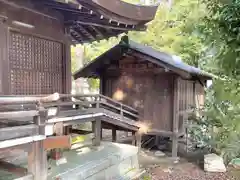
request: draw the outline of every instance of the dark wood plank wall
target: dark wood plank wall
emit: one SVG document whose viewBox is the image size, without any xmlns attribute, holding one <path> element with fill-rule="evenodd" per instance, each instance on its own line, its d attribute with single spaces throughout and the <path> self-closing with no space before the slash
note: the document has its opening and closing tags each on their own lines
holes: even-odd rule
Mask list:
<svg viewBox="0 0 240 180">
<path fill-rule="evenodd" d="M 203 107 L 205 99 L 205 91 L 203 86 L 204 85 L 199 82 L 196 82 L 195 85 L 195 97 L 196 107 L 200 109 Z"/>
<path fill-rule="evenodd" d="M 180 93 L 179 101 L 179 110 L 176 111 L 178 112 L 182 112 L 180 116 L 179 114 L 179 132 L 185 131 L 184 130 L 184 126 L 183 128 L 184 120 L 186 120 L 187 116 L 183 117 L 184 111 L 188 110 L 192 108 L 201 108 L 204 104 L 204 89 L 203 85 L 198 82 L 194 81 L 186 80 L 180 78 L 178 79 L 179 83 L 179 95 Z"/>
<path fill-rule="evenodd" d="M 1 26 L 8 30 L 7 35 L 2 33 L 0 35 L 0 39 L 7 38 L 7 43 L 1 45 L 1 56 L 4 55 L 5 57 L 1 57 L 0 62 L 4 62 L 3 63 L 2 67 L 4 67 L 3 74 L 5 74 L 4 79 L 5 83 L 2 83 L 2 88 L 0 88 L 4 94 L 12 94 L 11 85 L 11 81 L 10 76 L 12 67 L 10 63 L 9 54 L 9 49 L 11 49 L 13 40 L 17 40 L 20 42 L 14 42 L 17 47 L 19 43 L 23 43 L 19 50 L 15 51 L 16 55 L 20 57 L 24 56 L 26 60 L 23 60 L 22 64 L 27 63 L 26 61 L 30 60 L 35 61 L 32 63 L 37 63 L 36 60 L 41 59 L 42 66 L 46 67 L 44 71 L 48 68 L 52 71 L 58 67 L 60 68 L 60 74 L 56 76 L 56 72 L 52 72 L 56 77 L 56 81 L 61 81 L 61 85 L 56 85 L 61 93 L 69 93 L 71 90 L 71 70 L 70 47 L 69 40 L 65 32 L 63 23 L 60 21 L 62 17 L 57 14 L 53 17 L 46 15 L 47 13 L 38 11 L 31 9 L 31 4 L 25 4 L 29 9 L 22 8 L 17 5 L 20 1 L 14 1 L 17 2 L 16 6 L 11 4 L 6 4 L 0 1 L 0 17 L 6 17 L 5 21 Z M 49 88 L 49 86 L 54 86 L 54 83 L 50 83 L 55 80 L 49 79 L 44 80 L 49 84 L 41 84 L 41 90 L 30 90 L 30 94 L 49 93 L 56 90 L 56 88 Z M 28 28 L 14 25 L 12 21 L 19 21 L 25 23 L 30 24 L 34 26 L 34 28 Z M 23 48 L 24 44 L 29 44 L 28 39 L 34 39 L 34 43 L 38 43 L 33 48 L 32 50 L 31 46 L 26 46 L 29 48 Z M 52 52 L 45 53 L 49 46 L 53 46 Z M 31 78 L 27 81 L 38 81 L 39 77 Z M 33 55 L 35 51 L 39 52 L 40 59 Z M 56 62 L 50 62 L 49 59 L 55 60 L 56 59 L 60 59 L 61 62 Z M 30 88 L 31 83 L 26 81 L 26 89 Z M 29 51 L 33 53 L 32 57 L 28 55 Z M 40 79 L 39 82 L 31 82 L 40 84 Z M 52 63 L 52 68 L 49 67 L 51 63 Z M 3 31 L 3 28 L 0 28 L 0 31 Z M 46 76 L 46 78 L 51 78 L 50 76 Z M 59 56 L 55 57 L 56 53 Z M 26 67 L 20 67 L 21 69 Z M 29 93 L 28 91 L 25 92 Z"/>
<path fill-rule="evenodd" d="M 154 94 L 151 98 L 154 102 L 155 100 L 153 112 L 154 114 L 154 127 L 155 127 L 160 130 L 171 131 L 172 131 L 173 110 L 173 84 L 174 76 L 171 74 L 166 73 L 162 73 L 162 74 L 157 75 L 155 81 L 155 85 L 153 88 Z"/>
<path fill-rule="evenodd" d="M 179 96 L 180 94 L 179 101 L 179 110 L 178 108 L 177 112 L 183 112 L 177 117 L 179 117 L 179 121 L 178 126 L 179 124 L 179 130 L 180 132 L 184 131 L 184 127 L 183 126 L 186 115 L 182 113 L 188 109 L 189 109 L 195 105 L 194 90 L 194 81 L 184 80 L 180 78 L 178 79 L 179 83 Z"/>
<path fill-rule="evenodd" d="M 139 120 L 150 122 L 152 127 L 152 128 L 165 131 L 172 131 L 173 105 L 173 74 L 169 73 L 164 73 L 161 68 L 157 67 L 149 62 L 144 62 L 138 61 L 131 65 L 133 61 L 129 60 L 125 61 L 126 65 L 123 65 L 122 59 L 120 65 L 120 72 L 121 72 L 119 76 L 111 75 L 107 69 L 104 81 L 107 83 L 102 83 L 104 86 L 103 91 L 105 95 L 114 98 L 116 93 L 121 91 L 124 95 L 122 102 L 137 109 L 139 111 L 141 119 Z M 113 67 L 108 68 L 114 71 L 119 71 L 119 69 L 113 70 Z"/>
<path fill-rule="evenodd" d="M 105 73 L 102 77 L 101 88 L 103 94 L 112 98 L 116 98 L 116 91 L 120 97 L 123 94 L 122 100 L 119 96 L 122 102 L 137 109 L 140 114 L 141 120 L 150 122 L 154 129 L 165 131 L 176 131 L 181 134 L 184 130 L 184 120 L 187 119 L 178 113 L 194 107 L 198 107 L 204 103 L 204 89 L 199 82 L 188 80 L 184 80 L 175 74 L 168 72 L 164 72 L 162 68 L 154 65 L 148 62 L 129 57 L 121 59 L 118 64 L 111 65 L 106 69 Z"/>
</svg>

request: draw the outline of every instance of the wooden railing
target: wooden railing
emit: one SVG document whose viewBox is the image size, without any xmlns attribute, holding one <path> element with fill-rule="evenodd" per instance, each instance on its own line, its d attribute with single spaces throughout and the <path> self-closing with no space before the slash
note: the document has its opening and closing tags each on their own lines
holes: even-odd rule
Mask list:
<svg viewBox="0 0 240 180">
<path fill-rule="evenodd" d="M 95 95 L 90 94 L 88 95 L 60 95 L 60 97 L 67 98 L 65 97 L 70 97 L 74 98 L 73 101 L 74 102 L 78 101 L 84 105 L 88 108 L 101 108 L 109 110 L 120 115 L 129 117 L 133 119 L 137 119 L 138 117 L 138 111 L 135 109 L 131 107 L 121 103 L 103 95 L 99 94 L 93 94 Z"/>
<path fill-rule="evenodd" d="M 40 107 L 40 104 L 47 109 L 51 107 L 58 107 L 61 109 L 60 107 L 64 107 L 64 106 L 75 109 L 84 108 L 105 108 L 116 113 L 132 117 L 133 118 L 138 118 L 138 111 L 135 109 L 131 107 L 114 100 L 106 96 L 99 94 L 78 94 L 74 95 L 70 94 L 58 94 L 56 93 L 52 95 L 44 95 L 16 96 L 11 95 L 5 96 L 0 96 L 0 106 L 3 105 L 5 106 L 5 109 L 12 109 L 15 107 L 18 109 L 22 108 L 23 109 L 31 109 L 35 107 Z"/>
<path fill-rule="evenodd" d="M 6 126 L 3 128 L 0 127 L 0 141 L 6 139 L 12 139 L 12 138 L 35 134 L 44 135 L 44 130 L 46 122 L 51 119 L 53 123 L 61 122 L 63 118 L 69 118 L 71 122 L 78 118 L 71 118 L 74 117 L 84 115 L 101 113 L 104 114 L 108 113 L 113 117 L 114 115 L 118 119 L 128 119 L 134 121 L 138 119 L 138 112 L 133 108 L 116 101 L 108 97 L 98 94 L 90 94 L 86 95 L 80 94 L 76 95 L 68 94 L 58 94 L 56 93 L 51 95 L 25 96 L 0 96 L 0 126 L 6 121 Z M 53 109 L 55 113 L 51 113 Z M 10 126 L 9 123 L 13 123 Z"/>
<path fill-rule="evenodd" d="M 136 120 L 138 119 L 138 111 L 135 109 L 131 107 L 114 100 L 108 97 L 104 96 L 100 94 L 78 94 L 74 95 L 70 94 L 59 94 L 59 99 L 56 101 L 51 101 L 42 103 L 42 106 L 47 109 L 49 109 L 53 107 L 56 107 L 58 112 L 56 113 L 59 114 L 64 115 L 64 113 L 72 115 L 71 114 L 71 110 L 73 113 L 80 109 L 82 110 L 85 109 L 101 109 L 99 108 L 105 109 L 117 114 L 128 117 L 131 119 Z M 37 98 L 42 97 L 47 95 L 39 95 Z M 23 98 L 20 96 L 18 96 L 18 98 Z M 33 98 L 37 97 L 33 97 L 29 96 L 29 97 Z"/>
<path fill-rule="evenodd" d="M 44 139 L 45 135 L 45 126 L 47 118 L 47 110 L 43 108 L 42 103 L 50 102 L 55 101 L 59 99 L 58 94 L 54 94 L 49 96 L 39 97 L 24 97 L 4 96 L 0 97 L 0 148 L 4 148 L 21 144 L 27 143 L 35 139 L 35 140 L 40 139 Z M 9 142 L 6 140 L 10 140 Z"/>
</svg>

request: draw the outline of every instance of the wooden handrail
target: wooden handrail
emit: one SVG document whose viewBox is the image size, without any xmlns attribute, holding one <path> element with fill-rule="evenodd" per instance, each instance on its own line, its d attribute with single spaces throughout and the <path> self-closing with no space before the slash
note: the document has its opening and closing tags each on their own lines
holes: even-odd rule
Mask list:
<svg viewBox="0 0 240 180">
<path fill-rule="evenodd" d="M 40 113 L 36 110 L 31 110 L 33 111 L 14 111 L 0 112 L 0 119 L 8 119 L 21 118 L 32 117 L 40 115 L 38 114 Z"/>
<path fill-rule="evenodd" d="M 39 102 L 37 101 L 44 102 L 53 102 L 58 100 L 62 98 L 69 98 L 86 97 L 93 97 L 97 98 L 98 97 L 103 98 L 119 105 L 120 106 L 130 109 L 132 111 L 138 112 L 137 111 L 137 110 L 120 102 L 119 102 L 101 94 L 61 94 L 55 93 L 51 95 L 26 95 L 28 96 L 20 95 L 14 95 L 0 96 L 0 104 L 9 103 L 28 103 Z"/>
<path fill-rule="evenodd" d="M 99 96 L 105 99 L 120 105 L 120 106 L 125 107 L 133 111 L 138 112 L 137 110 L 131 107 L 119 102 L 108 97 L 103 95 L 99 94 Z"/>
<path fill-rule="evenodd" d="M 8 104 L 13 105 L 21 105 L 34 103 L 38 104 L 40 103 L 42 107 L 48 108 L 52 107 L 56 107 L 58 108 L 62 106 L 66 106 L 79 105 L 80 107 L 97 108 L 102 108 L 104 106 L 111 108 L 122 116 L 127 115 L 129 115 L 135 118 L 139 117 L 138 116 L 138 111 L 135 109 L 131 107 L 112 99 L 106 96 L 99 94 L 61 94 L 55 93 L 51 95 L 23 96 L 0 96 L 0 105 L 4 105 Z M 24 115 L 21 113 L 26 113 L 27 116 L 28 112 L 19 112 L 20 116 Z M 4 117 L 11 117 L 10 114 L 4 114 Z M 70 99 L 75 97 L 76 101 Z M 29 113 L 29 116 L 31 116 L 31 113 Z M 90 98 L 90 100 L 87 99 Z"/>
<path fill-rule="evenodd" d="M 58 93 L 55 93 L 50 95 L 44 96 L 11 96 L 13 95 L 9 96 L 0 96 L 0 105 L 9 104 L 19 104 L 34 103 L 41 102 L 39 103 L 53 102 L 59 100 L 60 96 Z"/>
</svg>

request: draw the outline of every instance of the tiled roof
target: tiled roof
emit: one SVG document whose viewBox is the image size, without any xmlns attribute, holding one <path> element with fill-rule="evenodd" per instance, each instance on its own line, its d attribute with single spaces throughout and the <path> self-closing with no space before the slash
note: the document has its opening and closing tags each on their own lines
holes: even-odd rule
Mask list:
<svg viewBox="0 0 240 180">
<path fill-rule="evenodd" d="M 124 36 L 118 45 L 115 46 L 98 57 L 90 63 L 83 68 L 78 71 L 73 75 L 75 79 L 79 78 L 80 77 L 97 77 L 101 74 L 100 69 L 104 69 L 106 60 L 115 61 L 120 59 L 128 50 L 132 50 L 150 57 L 150 58 L 154 60 L 153 63 L 157 64 L 161 66 L 163 65 L 173 71 L 177 69 L 183 72 L 188 73 L 192 76 L 190 77 L 197 76 L 201 76 L 207 79 L 211 79 L 217 77 L 212 74 L 204 71 L 200 69 L 189 65 L 183 62 L 178 56 L 172 55 L 169 54 L 164 52 L 158 51 L 148 46 L 143 45 L 130 40 L 129 41 L 127 36 Z"/>
</svg>

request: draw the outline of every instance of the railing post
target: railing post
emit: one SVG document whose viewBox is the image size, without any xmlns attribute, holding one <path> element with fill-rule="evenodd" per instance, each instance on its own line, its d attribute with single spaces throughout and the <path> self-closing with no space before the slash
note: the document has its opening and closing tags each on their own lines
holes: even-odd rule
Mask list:
<svg viewBox="0 0 240 180">
<path fill-rule="evenodd" d="M 100 102 L 99 104 L 100 100 L 100 96 L 98 96 L 95 98 L 96 102 L 96 107 L 97 109 L 100 108 Z"/>
<path fill-rule="evenodd" d="M 38 126 L 39 130 L 39 135 L 45 135 L 45 128 L 47 117 L 47 111 L 40 103 L 39 105 L 38 103 L 37 108 L 39 112 L 39 115 L 34 117 L 33 119 L 34 123 Z"/>
<path fill-rule="evenodd" d="M 33 174 L 34 178 L 34 180 L 46 180 L 47 178 L 47 155 L 45 150 L 44 149 L 44 144 L 42 139 L 41 141 L 39 141 L 31 143 L 31 147 L 28 153 L 28 171 Z M 39 110 L 39 115 L 34 117 L 33 118 L 35 124 L 39 126 L 39 134 L 41 135 L 45 135 L 45 125 L 47 117 L 47 111 L 43 108 L 40 106 L 38 106 Z"/>
</svg>

